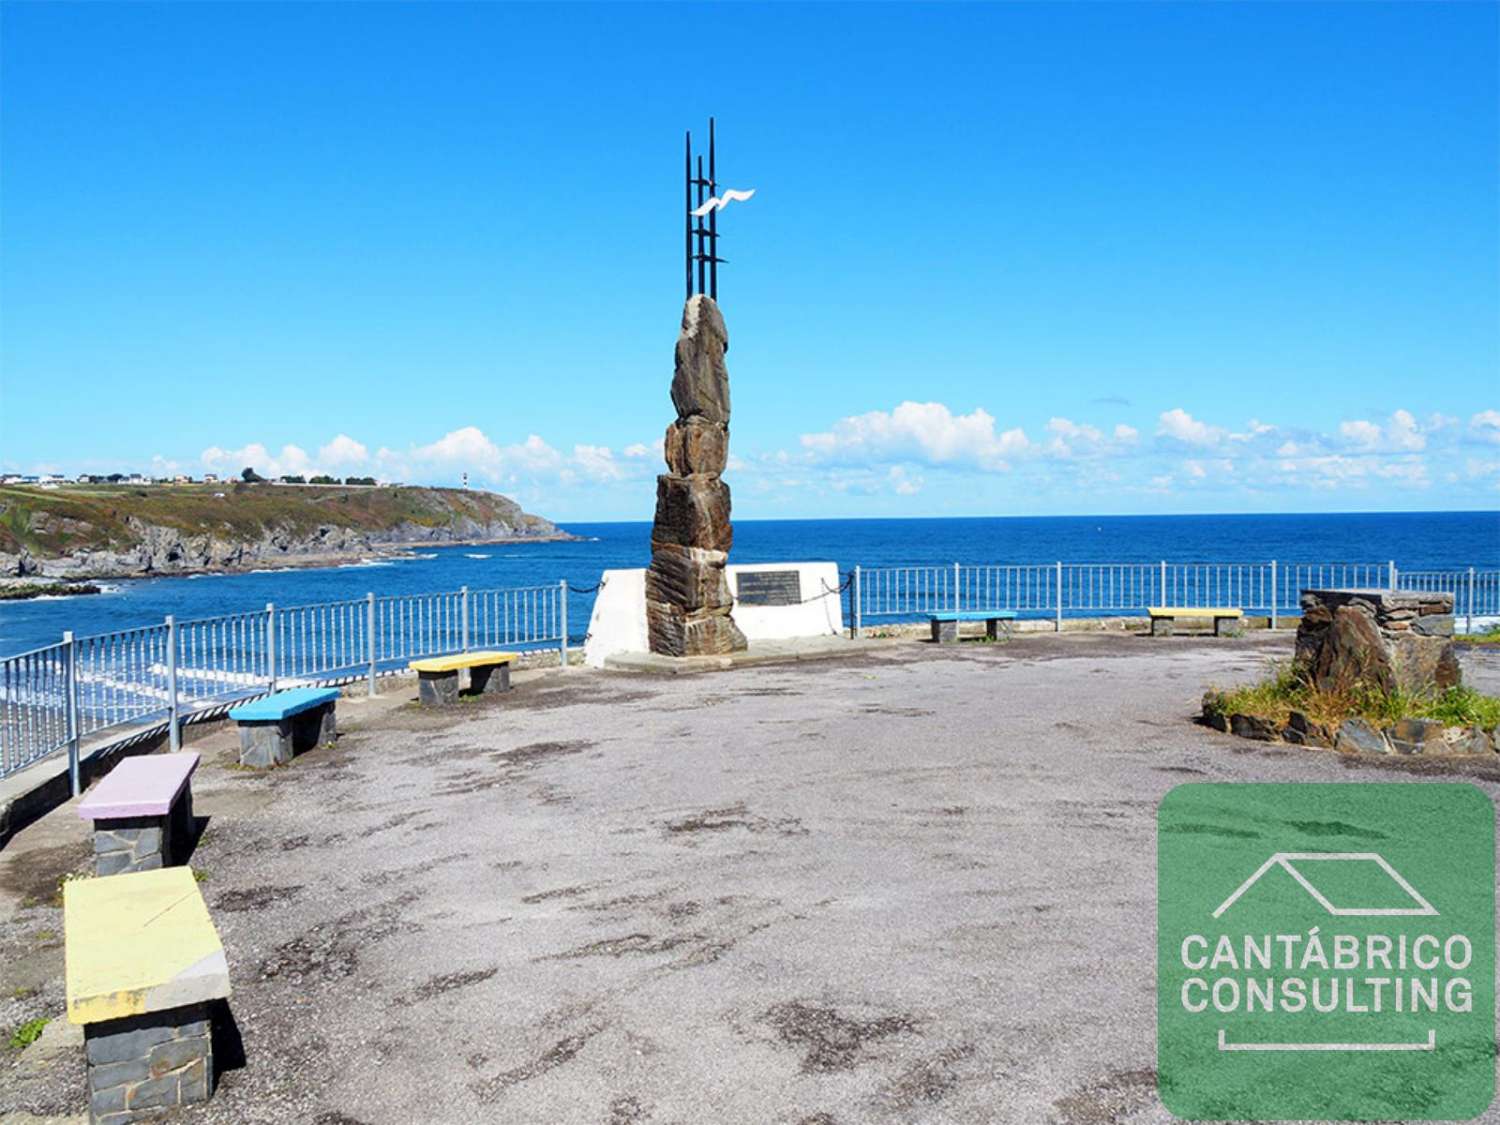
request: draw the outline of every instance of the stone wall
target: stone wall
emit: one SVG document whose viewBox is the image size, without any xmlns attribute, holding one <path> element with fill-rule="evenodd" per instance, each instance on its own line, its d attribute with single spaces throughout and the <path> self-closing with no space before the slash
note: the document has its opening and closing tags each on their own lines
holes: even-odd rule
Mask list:
<svg viewBox="0 0 1500 1125">
<path fill-rule="evenodd" d="M 1427 694 L 1460 684 L 1461 672 L 1452 644 L 1454 599 L 1451 593 L 1364 589 L 1320 589 L 1301 592 L 1302 619 L 1297 632 L 1295 659 L 1320 689 L 1341 692 L 1351 691 L 1358 685 L 1387 692 L 1398 690 L 1414 694 Z"/>
<path fill-rule="evenodd" d="M 665 432 L 664 453 L 669 472 L 659 476 L 650 566 L 646 574 L 646 611 L 650 651 L 663 655 L 680 656 L 720 654 L 746 649 L 746 639 L 731 616 L 733 602 L 724 571 L 732 541 L 730 490 L 720 476 L 727 462 L 730 398 L 726 363 L 727 331 L 717 303 L 701 293 L 687 300 L 676 350 L 671 396 L 678 416 Z"/>
<path fill-rule="evenodd" d="M 88 1024 L 85 1028 L 91 1122 L 101 1125 L 129 1122 L 157 1115 L 168 1109 L 209 1099 L 214 1080 L 211 1022 L 207 1005 L 197 1004 L 160 1012 Z"/>
</svg>

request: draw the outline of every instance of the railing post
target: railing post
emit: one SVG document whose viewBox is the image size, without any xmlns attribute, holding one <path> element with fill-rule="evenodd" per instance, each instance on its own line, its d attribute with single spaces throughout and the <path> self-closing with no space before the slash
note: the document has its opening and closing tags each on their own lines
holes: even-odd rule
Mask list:
<svg viewBox="0 0 1500 1125">
<path fill-rule="evenodd" d="M 266 629 L 267 677 L 269 689 L 273 694 L 276 690 L 277 678 L 276 613 L 274 603 L 267 603 L 266 610 L 267 619 Z"/>
<path fill-rule="evenodd" d="M 568 582 L 564 579 L 559 581 L 560 627 L 560 667 L 565 670 L 568 666 Z"/>
<path fill-rule="evenodd" d="M 376 595 L 372 591 L 367 594 L 367 655 L 368 659 L 367 690 L 368 696 L 373 697 L 377 694 L 377 642 L 376 638 L 377 628 Z"/>
<path fill-rule="evenodd" d="M 857 563 L 853 569 L 853 573 L 851 585 L 852 603 L 851 621 L 853 638 L 858 640 L 862 637 L 861 596 L 861 568 Z"/>
<path fill-rule="evenodd" d="M 1390 589 L 1393 591 L 1399 589 L 1397 568 L 1393 559 L 1388 562 L 1389 572 Z"/>
<path fill-rule="evenodd" d="M 1169 604 L 1167 589 L 1167 577 L 1168 565 L 1166 560 L 1160 561 L 1159 576 L 1160 587 L 1159 592 L 1159 605 L 1164 606 Z"/>
<path fill-rule="evenodd" d="M 1470 566 L 1468 572 L 1468 598 L 1466 624 L 1466 633 L 1473 633 L 1474 627 L 1475 595 L 1475 568 Z"/>
<path fill-rule="evenodd" d="M 468 652 L 470 647 L 470 600 L 468 587 L 465 585 L 461 587 L 461 651 Z"/>
<path fill-rule="evenodd" d="M 79 751 L 80 747 L 78 689 L 76 669 L 76 647 L 73 631 L 65 631 L 62 636 L 66 647 L 65 670 L 66 728 L 68 743 L 68 758 L 71 792 L 75 797 L 81 792 Z"/>
<path fill-rule="evenodd" d="M 954 575 L 952 598 L 952 610 L 957 613 L 960 608 L 960 595 L 959 591 L 961 580 L 961 570 L 959 562 L 955 562 L 953 567 Z"/>
<path fill-rule="evenodd" d="M 1278 587 L 1277 562 L 1273 559 L 1270 564 L 1270 605 L 1269 628 L 1274 631 L 1278 626 Z"/>
<path fill-rule="evenodd" d="M 1056 588 L 1055 631 L 1060 633 L 1062 625 L 1063 605 L 1063 564 L 1060 560 L 1055 563 Z"/>
<path fill-rule="evenodd" d="M 167 628 L 167 674 L 169 701 L 169 749 L 176 753 L 181 747 L 181 739 L 179 723 L 179 708 L 177 674 L 178 654 L 177 629 L 174 615 L 167 615 L 165 621 Z"/>
</svg>

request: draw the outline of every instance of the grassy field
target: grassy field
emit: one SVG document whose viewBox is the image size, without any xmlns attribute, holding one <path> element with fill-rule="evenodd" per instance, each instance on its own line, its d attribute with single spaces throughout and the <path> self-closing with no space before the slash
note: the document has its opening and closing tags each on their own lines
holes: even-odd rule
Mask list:
<svg viewBox="0 0 1500 1125">
<path fill-rule="evenodd" d="M 478 491 L 416 487 L 296 486 L 261 483 L 228 482 L 217 484 L 169 485 L 71 485 L 53 489 L 0 485 L 0 552 L 17 553 L 23 548 L 37 557 L 55 557 L 80 549 L 119 550 L 139 543 L 145 524 L 197 535 L 208 534 L 227 541 L 255 541 L 273 527 L 294 536 L 313 533 L 318 527 L 331 526 L 378 532 L 409 524 L 425 527 L 455 526 L 467 518 L 481 524 L 503 523 L 542 534 L 552 530 L 548 521 L 524 513 L 516 503 L 501 495 Z"/>
</svg>

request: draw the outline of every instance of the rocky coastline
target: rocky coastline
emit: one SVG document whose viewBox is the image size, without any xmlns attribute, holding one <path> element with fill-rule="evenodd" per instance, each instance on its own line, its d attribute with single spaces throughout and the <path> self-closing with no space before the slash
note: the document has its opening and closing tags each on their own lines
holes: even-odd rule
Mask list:
<svg viewBox="0 0 1500 1125">
<path fill-rule="evenodd" d="M 252 570 L 314 568 L 354 563 L 371 558 L 407 555 L 423 547 L 503 544 L 572 540 L 577 537 L 553 527 L 546 531 L 533 531 L 502 524 L 451 529 L 409 525 L 374 534 L 338 527 L 321 527 L 311 536 L 289 536 L 270 528 L 260 540 L 248 542 L 219 539 L 209 535 L 185 535 L 168 528 L 146 527 L 140 544 L 122 549 L 83 549 L 61 556 L 39 558 L 24 549 L 15 554 L 0 553 L 0 577 L 3 585 L 67 583 L 93 579 L 138 578 L 244 573 Z"/>
<path fill-rule="evenodd" d="M 574 538 L 544 518 L 524 512 L 514 501 L 494 493 L 418 487 L 295 489 L 259 484 L 230 486 L 227 490 L 154 488 L 142 490 L 60 489 L 50 494 L 18 489 L 0 490 L 0 585 L 85 582 L 89 580 L 233 573 L 269 569 L 334 566 L 436 546 L 566 540 Z"/>
</svg>

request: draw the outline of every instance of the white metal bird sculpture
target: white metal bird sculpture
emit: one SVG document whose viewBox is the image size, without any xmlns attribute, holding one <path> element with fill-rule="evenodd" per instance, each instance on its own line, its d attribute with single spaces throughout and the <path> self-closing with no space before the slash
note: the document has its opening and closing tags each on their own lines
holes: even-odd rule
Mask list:
<svg viewBox="0 0 1500 1125">
<path fill-rule="evenodd" d="M 711 197 L 698 207 L 689 213 L 695 217 L 703 217 L 715 210 L 721 210 L 734 201 L 748 201 L 755 193 L 755 189 L 745 190 L 728 189 L 720 196 Z"/>
</svg>

